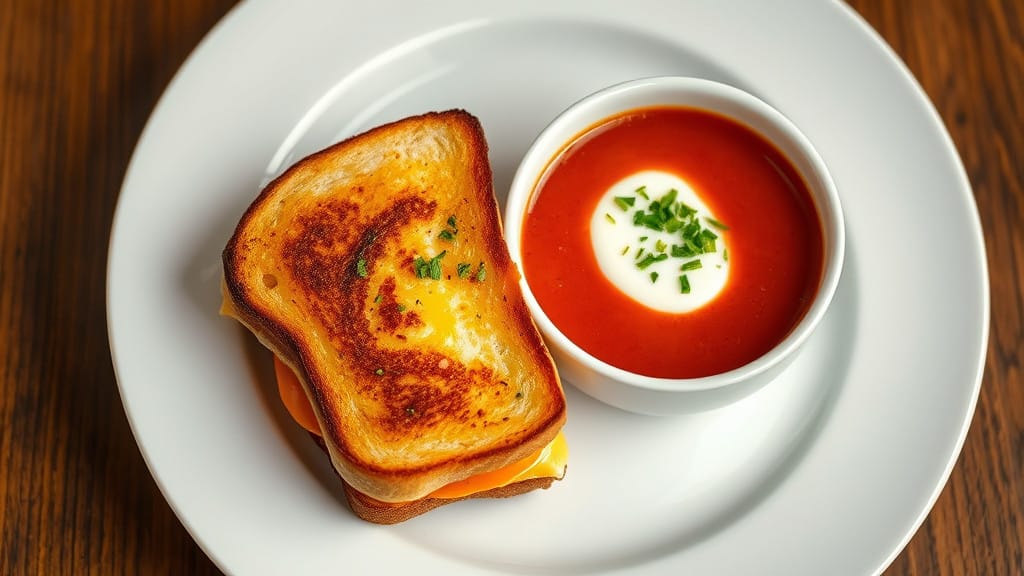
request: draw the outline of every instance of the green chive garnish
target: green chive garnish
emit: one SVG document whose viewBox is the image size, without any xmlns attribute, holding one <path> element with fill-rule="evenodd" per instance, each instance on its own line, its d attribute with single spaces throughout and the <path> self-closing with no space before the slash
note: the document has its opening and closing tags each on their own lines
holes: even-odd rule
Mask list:
<svg viewBox="0 0 1024 576">
<path fill-rule="evenodd" d="M 729 259 L 729 255 L 728 250 L 727 248 L 723 250 L 723 261 L 728 261 Z"/>
<path fill-rule="evenodd" d="M 621 255 L 626 255 L 628 252 L 630 248 L 627 244 L 626 246 L 624 246 L 620 254 Z"/>
<path fill-rule="evenodd" d="M 403 304 L 399 304 L 397 307 L 397 308 L 400 313 L 406 311 L 407 309 L 407 307 Z"/>
<path fill-rule="evenodd" d="M 638 187 L 635 191 L 635 192 L 646 200 L 649 200 L 649 196 L 646 193 L 646 185 Z"/>
<path fill-rule="evenodd" d="M 635 198 L 622 196 L 613 197 L 615 204 L 620 207 L 624 211 L 628 211 L 635 203 Z"/>
<path fill-rule="evenodd" d="M 447 219 L 447 224 L 453 229 L 457 229 L 457 223 L 456 218 L 453 214 Z"/>
<path fill-rule="evenodd" d="M 382 376 L 384 373 L 384 369 L 382 368 L 377 368 L 374 373 L 379 376 Z"/>
<path fill-rule="evenodd" d="M 616 224 L 614 217 L 607 213 L 605 213 L 605 219 L 612 224 Z"/>
<path fill-rule="evenodd" d="M 457 274 L 459 278 L 465 278 L 469 275 L 471 267 L 471 263 L 458 263 L 457 266 Z"/>
<path fill-rule="evenodd" d="M 694 270 L 702 268 L 702 261 L 699 259 L 695 259 L 684 263 L 680 268 L 680 271 L 687 271 Z"/>
<path fill-rule="evenodd" d="M 368 271 L 367 264 L 365 259 L 361 258 L 357 260 L 356 267 L 356 271 L 358 276 L 362 278 L 368 277 Z"/>
<path fill-rule="evenodd" d="M 478 270 L 476 274 L 476 280 L 479 282 L 483 282 L 486 278 L 486 274 L 484 262 L 480 262 Z"/>
<path fill-rule="evenodd" d="M 659 276 L 658 272 L 654 271 L 652 271 L 649 276 L 650 276 L 651 282 L 654 283 L 656 282 Z"/>
<path fill-rule="evenodd" d="M 662 253 L 657 255 L 649 254 L 637 263 L 637 267 L 642 270 L 647 268 L 654 263 L 662 261 L 668 258 L 667 254 Z"/>
<path fill-rule="evenodd" d="M 716 228 L 722 231 L 726 231 L 729 230 L 728 226 L 714 218 L 710 217 L 705 217 L 705 219 L 711 226 Z"/>
<path fill-rule="evenodd" d="M 439 234 L 439 238 L 449 241 L 453 241 L 454 240 L 454 236 L 452 232 L 448 229 L 444 230 Z"/>
<path fill-rule="evenodd" d="M 679 277 L 680 287 L 680 293 L 685 294 L 689 294 L 691 289 L 690 284 L 686 275 L 684 274 Z"/>
<path fill-rule="evenodd" d="M 665 252 L 666 248 L 668 247 L 666 243 L 659 239 L 656 243 L 656 250 L 659 252 Z"/>
</svg>

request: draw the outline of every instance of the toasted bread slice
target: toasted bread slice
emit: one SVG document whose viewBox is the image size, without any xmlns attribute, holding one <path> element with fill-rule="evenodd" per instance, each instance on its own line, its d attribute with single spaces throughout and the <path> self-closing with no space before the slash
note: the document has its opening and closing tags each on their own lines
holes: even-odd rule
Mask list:
<svg viewBox="0 0 1024 576">
<path fill-rule="evenodd" d="M 234 315 L 297 374 L 313 408 L 334 467 L 349 488 L 365 496 L 364 502 L 405 503 L 419 500 L 444 485 L 518 461 L 546 446 L 556 435 L 565 421 L 565 400 L 554 365 L 528 313 L 502 235 L 483 132 L 476 118 L 460 110 L 407 118 L 354 137 L 300 161 L 266 187 L 243 216 L 223 254 L 225 300 Z"/>
</svg>

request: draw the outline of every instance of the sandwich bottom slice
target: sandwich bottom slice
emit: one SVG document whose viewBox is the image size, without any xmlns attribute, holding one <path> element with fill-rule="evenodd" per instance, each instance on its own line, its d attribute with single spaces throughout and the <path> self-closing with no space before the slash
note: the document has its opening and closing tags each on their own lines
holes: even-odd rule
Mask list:
<svg viewBox="0 0 1024 576">
<path fill-rule="evenodd" d="M 474 498 L 504 498 L 514 496 L 538 489 L 548 489 L 554 481 L 563 479 L 567 468 L 568 448 L 563 433 L 559 432 L 555 439 L 541 450 L 524 459 L 504 467 L 449 484 L 420 499 L 408 502 L 384 502 L 363 494 L 342 479 L 346 498 L 354 513 L 362 519 L 379 524 L 396 524 L 449 503 Z M 281 400 L 293 420 L 306 430 L 319 447 L 327 453 L 327 447 L 323 440 L 313 412 L 305 398 L 298 379 L 288 366 L 274 356 L 275 375 Z"/>
</svg>

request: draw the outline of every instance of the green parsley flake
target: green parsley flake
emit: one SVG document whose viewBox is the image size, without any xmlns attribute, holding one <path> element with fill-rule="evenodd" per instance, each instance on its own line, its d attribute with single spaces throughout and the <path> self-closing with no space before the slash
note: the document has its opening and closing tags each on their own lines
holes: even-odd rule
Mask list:
<svg viewBox="0 0 1024 576">
<path fill-rule="evenodd" d="M 356 264 L 356 271 L 357 275 L 361 278 L 368 278 L 368 272 L 367 263 L 365 259 L 359 258 Z"/>
<path fill-rule="evenodd" d="M 454 235 L 452 231 L 446 229 L 439 234 L 439 238 L 449 241 L 454 241 Z"/>
<path fill-rule="evenodd" d="M 484 262 L 480 262 L 478 270 L 476 274 L 476 280 L 479 282 L 483 282 L 486 278 L 486 272 Z"/>
<path fill-rule="evenodd" d="M 651 282 L 654 283 L 656 282 L 659 276 L 658 272 L 654 271 L 652 271 L 649 276 L 650 276 Z"/>
<path fill-rule="evenodd" d="M 457 274 L 459 278 L 466 278 L 469 276 L 472 265 L 469 263 L 464 262 L 457 264 Z"/>
</svg>

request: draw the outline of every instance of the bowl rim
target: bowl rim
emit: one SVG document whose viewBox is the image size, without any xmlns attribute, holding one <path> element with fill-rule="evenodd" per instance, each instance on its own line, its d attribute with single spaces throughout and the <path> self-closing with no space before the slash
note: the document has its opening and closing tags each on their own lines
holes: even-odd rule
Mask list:
<svg viewBox="0 0 1024 576">
<path fill-rule="evenodd" d="M 824 316 L 836 292 L 845 260 L 845 222 L 839 195 L 826 164 L 805 134 L 785 115 L 756 96 L 734 86 L 703 78 L 684 76 L 652 76 L 621 82 L 598 90 L 571 104 L 542 129 L 522 158 L 513 178 L 506 201 L 504 235 L 513 261 L 520 269 L 519 285 L 532 316 L 545 337 L 588 369 L 618 382 L 646 390 L 672 392 L 713 390 L 744 382 L 769 371 L 790 359 L 811 335 Z M 754 360 L 725 372 L 694 378 L 663 378 L 634 373 L 603 361 L 582 348 L 562 332 L 546 314 L 531 290 L 521 264 L 521 238 L 522 226 L 536 187 L 555 158 L 580 135 L 616 116 L 638 109 L 662 106 L 698 108 L 726 117 L 747 127 L 775 146 L 781 148 L 779 141 L 732 114 L 706 104 L 707 100 L 735 105 L 767 122 L 789 141 L 814 174 L 805 174 L 793 157 L 789 159 L 810 187 L 819 186 L 811 195 L 823 229 L 823 269 L 818 290 L 803 316 L 775 346 Z M 661 91 L 671 93 L 672 102 L 665 98 L 640 104 L 615 105 L 610 112 L 601 106 L 617 99 L 628 101 L 650 99 Z M 695 96 L 703 98 L 701 104 L 687 102 Z M 568 131 L 569 137 L 559 136 Z"/>
</svg>

